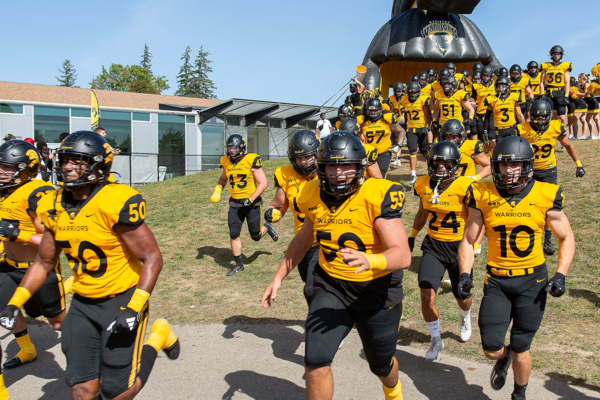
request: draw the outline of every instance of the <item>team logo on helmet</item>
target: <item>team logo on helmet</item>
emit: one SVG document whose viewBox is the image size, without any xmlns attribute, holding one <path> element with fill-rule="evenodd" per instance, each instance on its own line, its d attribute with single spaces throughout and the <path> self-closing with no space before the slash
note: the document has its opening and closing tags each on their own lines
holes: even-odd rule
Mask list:
<svg viewBox="0 0 600 400">
<path fill-rule="evenodd" d="M 421 30 L 421 34 L 423 38 L 429 38 L 439 50 L 443 53 L 449 48 L 453 40 L 458 38 L 458 33 L 456 28 L 448 21 L 432 21 Z"/>
</svg>

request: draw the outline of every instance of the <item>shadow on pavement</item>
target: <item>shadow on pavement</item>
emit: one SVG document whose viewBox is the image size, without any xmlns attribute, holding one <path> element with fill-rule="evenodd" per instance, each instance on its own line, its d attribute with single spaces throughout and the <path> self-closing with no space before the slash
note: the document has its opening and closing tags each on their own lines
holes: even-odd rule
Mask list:
<svg viewBox="0 0 600 400">
<path fill-rule="evenodd" d="M 243 370 L 227 374 L 224 379 L 230 386 L 229 390 L 222 396 L 222 400 L 230 400 L 234 398 L 235 394 L 239 391 L 253 399 L 268 400 L 275 400 L 284 399 L 288 400 L 299 399 L 306 399 L 305 389 L 287 380 L 275 377 L 259 374 L 252 371 Z"/>
<path fill-rule="evenodd" d="M 573 385 L 582 387 L 589 390 L 595 391 L 600 393 L 600 387 L 588 384 L 584 380 L 568 375 L 551 372 L 546 374 L 551 380 L 546 381 L 544 385 L 546 389 L 561 397 L 560 400 L 578 400 L 597 399 L 597 397 L 590 397 L 565 384 L 566 383 Z"/>
<path fill-rule="evenodd" d="M 306 321 L 300 320 L 281 320 L 273 318 L 252 318 L 241 315 L 230 317 L 223 321 L 225 328 L 222 336 L 227 339 L 235 339 L 235 333 L 239 331 L 252 334 L 258 337 L 272 341 L 271 345 L 274 357 L 304 366 L 304 359 L 303 355 L 295 354 L 300 345 L 304 342 L 304 333 L 299 332 L 287 326 L 303 326 Z M 287 327 L 282 334 L 281 327 Z M 273 329 L 272 325 L 277 325 L 277 329 Z"/>
<path fill-rule="evenodd" d="M 429 343 L 431 339 L 429 335 L 421 332 L 415 329 L 405 327 L 401 326 L 399 333 L 398 340 L 398 344 L 405 346 L 410 346 L 413 342 L 424 343 Z M 442 339 L 446 340 L 450 339 L 460 343 L 463 343 L 459 336 L 453 332 L 447 331 L 442 331 L 441 334 Z"/>
<path fill-rule="evenodd" d="M 197 249 L 198 255 L 197 253 L 196 259 L 203 259 L 207 255 L 213 258 L 215 263 L 226 269 L 231 269 L 234 265 L 234 261 L 231 250 L 230 248 L 219 248 L 212 246 L 205 246 Z M 270 255 L 273 253 L 264 251 L 256 250 L 253 254 L 248 257 L 244 256 L 243 259 L 245 265 L 250 264 L 254 262 L 259 256 L 264 255 Z"/>
<path fill-rule="evenodd" d="M 53 328 L 46 324 L 41 325 L 28 325 L 28 329 L 31 339 L 37 350 L 37 360 L 23 365 L 14 369 L 3 369 L 3 374 L 6 385 L 10 394 L 10 386 L 14 383 L 28 376 L 32 376 L 51 381 L 46 383 L 41 390 L 45 393 L 40 399 L 49 400 L 69 398 L 69 391 L 65 382 L 64 371 L 55 359 L 55 357 L 49 350 L 61 342 L 58 334 Z M 13 339 L 5 350 L 4 348 L 3 362 L 18 353 L 19 349 L 18 344 Z"/>
</svg>

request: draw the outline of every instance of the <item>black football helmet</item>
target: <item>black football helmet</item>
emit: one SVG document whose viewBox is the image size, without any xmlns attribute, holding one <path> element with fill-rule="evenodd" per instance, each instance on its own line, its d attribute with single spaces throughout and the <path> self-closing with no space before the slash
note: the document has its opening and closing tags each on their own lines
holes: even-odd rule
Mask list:
<svg viewBox="0 0 600 400">
<path fill-rule="evenodd" d="M 406 84 L 403 82 L 396 82 L 393 87 L 393 90 L 394 94 L 396 97 L 398 99 L 406 93 Z"/>
<path fill-rule="evenodd" d="M 368 100 L 366 106 L 367 112 L 367 116 L 371 122 L 375 122 L 381 118 L 383 113 L 382 108 L 382 104 L 379 98 L 375 97 Z"/>
<path fill-rule="evenodd" d="M 503 67 L 496 69 L 496 76 L 499 77 L 504 76 L 508 77 L 509 74 L 507 69 Z"/>
<path fill-rule="evenodd" d="M 418 74 L 418 82 L 421 87 L 422 88 L 426 86 L 428 84 L 429 76 L 427 72 L 422 72 Z"/>
<path fill-rule="evenodd" d="M 350 107 L 348 105 L 344 104 L 340 106 L 338 110 L 338 117 L 343 118 L 341 117 L 347 118 L 352 116 L 352 111 Z"/>
<path fill-rule="evenodd" d="M 472 78 L 471 79 L 473 84 L 476 84 L 481 83 L 482 79 L 482 76 L 481 71 L 476 71 L 472 74 Z"/>
<path fill-rule="evenodd" d="M 482 78 L 482 82 L 487 85 L 492 80 L 494 73 L 494 69 L 490 66 L 488 65 L 483 68 L 481 72 Z"/>
<path fill-rule="evenodd" d="M 410 82 L 418 82 L 418 75 L 414 74 L 416 75 L 412 75 L 410 79 Z"/>
<path fill-rule="evenodd" d="M 456 73 L 456 69 L 457 69 L 455 64 L 453 63 L 447 63 L 445 67 L 446 68 L 450 71 L 451 75 L 454 75 Z"/>
<path fill-rule="evenodd" d="M 495 84 L 495 88 L 496 92 L 499 97 L 501 96 L 510 94 L 511 88 L 511 84 L 509 78 L 505 76 L 499 76 L 496 81 Z"/>
<path fill-rule="evenodd" d="M 517 189 L 527 184 L 533 178 L 534 151 L 528 141 L 519 136 L 509 136 L 498 142 L 494 148 L 491 160 L 491 167 L 493 180 L 497 188 L 506 190 Z M 505 163 L 517 163 L 521 163 L 521 169 L 520 173 L 507 174 L 509 173 L 502 174 L 500 168 L 500 164 Z"/>
<path fill-rule="evenodd" d="M 469 71 L 465 70 L 463 70 L 460 72 L 463 76 L 463 81 L 466 81 L 470 76 L 470 75 Z"/>
<path fill-rule="evenodd" d="M 441 84 L 443 84 L 446 78 L 450 77 L 452 75 L 448 69 L 446 68 L 442 68 L 439 73 L 438 76 L 438 82 Z"/>
<path fill-rule="evenodd" d="M 0 146 L 0 165 L 7 165 L 16 167 L 18 169 L 12 174 L 4 174 L 0 175 L 0 189 L 5 189 L 20 186 L 37 175 L 40 165 L 40 156 L 36 148 L 26 141 L 13 139 L 7 141 Z"/>
<path fill-rule="evenodd" d="M 246 151 L 246 144 L 245 140 L 240 134 L 234 134 L 229 136 L 226 142 L 226 152 L 232 161 L 236 161 L 240 159 L 245 155 Z"/>
<path fill-rule="evenodd" d="M 316 165 L 315 157 L 304 163 L 299 163 L 296 161 L 296 157 L 315 155 L 320 144 L 320 142 L 313 130 L 300 130 L 295 132 L 290 141 L 288 147 L 288 157 L 293 168 L 298 174 L 305 177 L 310 175 L 315 172 L 317 168 Z"/>
<path fill-rule="evenodd" d="M 339 130 L 342 131 L 346 131 L 352 133 L 355 137 L 360 137 L 361 133 L 360 131 L 360 127 L 355 119 L 351 118 L 348 118 L 340 123 Z"/>
<path fill-rule="evenodd" d="M 428 68 L 426 71 L 428 75 L 428 83 L 432 83 L 435 81 L 436 77 L 436 70 L 433 68 Z"/>
<path fill-rule="evenodd" d="M 530 61 L 527 65 L 527 71 L 530 76 L 536 78 L 539 72 L 539 64 L 535 61 Z"/>
<path fill-rule="evenodd" d="M 553 108 L 551 104 L 544 100 L 538 99 L 533 102 L 530 107 L 531 123 L 530 123 L 532 127 L 535 131 L 540 132 L 544 131 L 549 125 L 552 118 Z"/>
<path fill-rule="evenodd" d="M 448 96 L 454 93 L 458 86 L 458 83 L 455 76 L 450 76 L 446 78 L 445 79 L 443 84 L 442 84 L 444 95 Z"/>
<path fill-rule="evenodd" d="M 326 137 L 321 143 L 317 152 L 318 183 L 322 191 L 331 195 L 339 197 L 346 197 L 357 191 L 364 182 L 364 171 L 367 164 L 367 156 L 363 145 L 359 139 L 351 133 L 346 131 L 335 131 Z M 327 165 L 331 164 L 356 164 L 356 171 L 351 174 L 327 174 Z"/>
<path fill-rule="evenodd" d="M 444 123 L 440 131 L 440 141 L 444 141 L 442 140 L 453 142 L 458 148 L 464 143 L 466 136 L 465 130 L 462 123 L 456 119 L 450 119 Z"/>
<path fill-rule="evenodd" d="M 113 160 L 113 153 L 111 147 L 103 137 L 92 131 L 78 131 L 69 135 L 61 144 L 57 151 L 58 161 L 57 177 L 58 181 L 63 183 L 63 187 L 69 191 L 73 191 L 85 186 L 93 184 L 106 182 L 108 180 Z M 63 165 L 67 156 L 72 157 L 77 157 L 81 160 L 86 162 L 87 164 L 84 174 L 78 179 L 74 181 L 67 181 L 63 173 Z"/>
<path fill-rule="evenodd" d="M 441 141 L 436 144 L 430 149 L 427 161 L 428 174 L 430 178 L 438 182 L 442 182 L 455 179 L 458 174 L 461 154 L 457 146 L 453 142 L 447 141 Z M 439 170 L 433 161 L 444 161 L 444 170 Z"/>
<path fill-rule="evenodd" d="M 564 50 L 560 45 L 556 45 L 551 48 L 549 53 L 550 57 L 553 62 L 557 63 L 561 61 L 564 55 Z"/>
<path fill-rule="evenodd" d="M 421 87 L 419 83 L 415 82 L 410 82 L 407 90 L 408 98 L 411 103 L 415 101 L 420 97 L 421 91 Z"/>
<path fill-rule="evenodd" d="M 481 71 L 483 68 L 483 64 L 479 62 L 475 62 L 472 67 L 472 71 L 473 73 L 477 71 Z"/>
<path fill-rule="evenodd" d="M 510 67 L 510 80 L 515 83 L 519 82 L 522 77 L 522 68 L 517 64 L 515 64 Z"/>
</svg>

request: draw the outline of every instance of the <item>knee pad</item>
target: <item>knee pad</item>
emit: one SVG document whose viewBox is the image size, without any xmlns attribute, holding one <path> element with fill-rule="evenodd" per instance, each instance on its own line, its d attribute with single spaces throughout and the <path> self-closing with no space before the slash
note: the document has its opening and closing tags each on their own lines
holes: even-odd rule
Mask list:
<svg viewBox="0 0 600 400">
<path fill-rule="evenodd" d="M 235 232 L 231 232 L 230 230 L 230 239 L 234 240 L 240 237 L 240 233 L 242 232 L 239 231 Z"/>
<path fill-rule="evenodd" d="M 252 232 L 250 235 L 253 241 L 259 241 L 260 240 L 262 236 L 260 231 L 258 232 Z"/>
<path fill-rule="evenodd" d="M 101 398 L 107 398 L 111 399 L 116 397 L 128 390 L 128 388 L 118 388 L 117 385 L 114 385 L 114 382 L 107 383 L 103 383 L 101 379 L 100 388 L 100 392 Z"/>
<path fill-rule="evenodd" d="M 333 360 L 329 357 L 330 347 L 325 341 L 316 339 L 318 340 L 311 340 L 310 343 L 306 343 L 305 358 L 305 365 L 310 368 L 317 368 L 321 367 L 330 366 Z"/>
<path fill-rule="evenodd" d="M 389 375 L 392 369 L 393 365 L 393 357 L 390 359 L 386 359 L 379 357 L 369 363 L 369 368 L 373 374 L 379 377 L 385 377 Z"/>
</svg>

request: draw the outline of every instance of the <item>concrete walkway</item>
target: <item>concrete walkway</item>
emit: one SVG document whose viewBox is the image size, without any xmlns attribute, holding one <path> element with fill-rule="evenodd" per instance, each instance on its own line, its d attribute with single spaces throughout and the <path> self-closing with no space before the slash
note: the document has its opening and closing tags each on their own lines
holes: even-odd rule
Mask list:
<svg viewBox="0 0 600 400">
<path fill-rule="evenodd" d="M 296 326 L 235 324 L 237 325 L 210 325 L 175 327 L 182 343 L 182 354 L 178 360 L 172 361 L 161 355 L 157 361 L 149 382 L 137 398 L 157 400 L 190 399 L 305 399 L 303 362 L 304 344 L 303 326 Z M 426 362 L 420 353 L 408 347 L 399 346 L 396 355 L 400 363 L 400 379 L 403 385 L 404 399 L 442 399 L 447 400 L 510 399 L 513 384 L 512 371 L 504 389 L 496 393 L 489 385 L 490 365 L 477 363 L 447 356 L 433 363 Z M 13 370 L 4 371 L 5 380 L 12 399 L 69 399 L 63 375 L 65 360 L 60 348 L 60 336 L 47 325 L 29 326 L 30 334 L 39 351 L 37 361 Z M 384 399 L 378 379 L 370 373 L 357 332 L 353 330 L 337 355 L 333 365 L 335 381 L 335 399 Z M 600 388 L 581 388 L 550 380 L 531 379 L 527 393 L 528 400 L 581 399 L 600 399 Z M 5 362 L 7 354 L 14 355 L 18 349 L 12 334 L 2 332 L 1 338 Z"/>
</svg>

